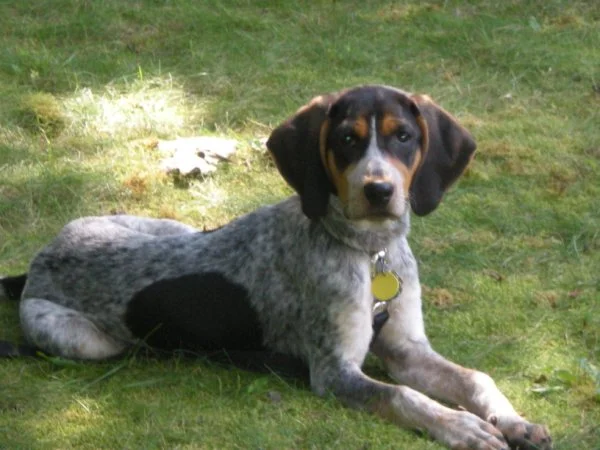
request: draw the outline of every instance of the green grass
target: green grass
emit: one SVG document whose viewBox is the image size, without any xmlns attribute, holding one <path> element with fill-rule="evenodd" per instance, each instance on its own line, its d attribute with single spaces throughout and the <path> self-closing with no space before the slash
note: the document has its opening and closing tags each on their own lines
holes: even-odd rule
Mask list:
<svg viewBox="0 0 600 450">
<path fill-rule="evenodd" d="M 471 130 L 479 142 L 479 154 L 468 173 L 432 216 L 414 220 L 411 243 L 421 265 L 428 333 L 435 347 L 454 361 L 488 371 L 528 419 L 549 424 L 558 449 L 599 449 L 600 439 L 600 7 L 594 1 L 332 1 L 146 1 L 26 0 L 0 4 L 0 273 L 23 272 L 34 253 L 71 218 L 115 211 L 178 219 L 202 227 L 214 227 L 259 206 L 278 201 L 291 193 L 256 142 L 313 95 L 361 83 L 384 83 L 431 95 Z M 385 448 L 440 449 L 437 443 L 364 414 L 341 407 L 334 399 L 316 399 L 304 384 L 270 375 L 246 373 L 198 360 L 133 358 L 99 364 L 38 360 L 0 360 L 0 448 Z M 182 189 L 161 173 L 155 139 L 201 134 L 234 137 L 241 142 L 239 153 L 213 175 Z M 20 339 L 16 305 L 0 305 L 0 338 Z M 379 363 L 369 359 L 366 371 L 381 375 Z"/>
</svg>

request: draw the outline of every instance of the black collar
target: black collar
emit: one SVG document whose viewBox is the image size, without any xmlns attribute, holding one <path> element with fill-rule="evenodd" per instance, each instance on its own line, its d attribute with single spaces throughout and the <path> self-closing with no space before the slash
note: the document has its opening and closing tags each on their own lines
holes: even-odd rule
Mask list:
<svg viewBox="0 0 600 450">
<path fill-rule="evenodd" d="M 387 310 L 388 309 L 385 310 L 380 312 L 376 314 L 375 315 L 373 319 L 373 332 L 372 341 L 374 341 L 377 337 L 379 333 L 389 318 L 389 314 Z"/>
</svg>

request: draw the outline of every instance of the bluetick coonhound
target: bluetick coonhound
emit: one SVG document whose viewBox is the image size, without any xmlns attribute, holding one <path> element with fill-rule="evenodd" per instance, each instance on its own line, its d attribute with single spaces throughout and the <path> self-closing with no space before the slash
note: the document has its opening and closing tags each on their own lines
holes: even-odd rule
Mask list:
<svg viewBox="0 0 600 450">
<path fill-rule="evenodd" d="M 312 389 L 320 396 L 330 392 L 346 404 L 377 413 L 399 425 L 426 430 L 431 436 L 454 449 L 551 449 L 551 440 L 544 426 L 530 424 L 518 414 L 488 375 L 451 363 L 432 350 L 425 333 L 417 265 L 407 242 L 410 210 L 425 216 L 437 207 L 444 193 L 466 168 L 477 147 L 469 133 L 429 98 L 385 86 L 363 86 L 315 98 L 272 132 L 267 145 L 281 174 L 299 195 L 252 212 L 213 232 L 202 232 L 178 222 L 121 215 L 82 218 L 69 223 L 56 238 L 34 258 L 27 275 L 3 278 L 4 291 L 20 298 L 20 321 L 27 341 L 43 351 L 67 358 L 98 360 L 119 355 L 140 341 L 162 349 L 194 349 L 267 350 L 297 357 L 307 365 Z M 376 381 L 363 373 L 361 367 L 369 350 L 380 358 L 397 385 Z M 374 330 L 374 301 L 385 316 Z M 463 408 L 453 410 L 432 397 Z"/>
</svg>

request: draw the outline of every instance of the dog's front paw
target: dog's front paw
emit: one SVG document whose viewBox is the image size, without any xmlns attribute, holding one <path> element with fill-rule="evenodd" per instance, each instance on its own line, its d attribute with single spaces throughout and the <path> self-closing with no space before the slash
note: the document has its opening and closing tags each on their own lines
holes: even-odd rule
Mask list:
<svg viewBox="0 0 600 450">
<path fill-rule="evenodd" d="M 488 421 L 501 431 L 511 448 L 517 450 L 552 450 L 552 440 L 546 427 L 542 425 L 534 424 L 530 423 L 519 417 L 490 416 Z"/>
<path fill-rule="evenodd" d="M 436 430 L 432 433 L 435 438 L 443 442 L 453 450 L 508 450 L 509 447 L 502 434 L 496 427 L 481 419 L 475 415 L 465 411 L 453 411 L 452 413 L 444 415 L 441 422 L 442 427 Z"/>
</svg>

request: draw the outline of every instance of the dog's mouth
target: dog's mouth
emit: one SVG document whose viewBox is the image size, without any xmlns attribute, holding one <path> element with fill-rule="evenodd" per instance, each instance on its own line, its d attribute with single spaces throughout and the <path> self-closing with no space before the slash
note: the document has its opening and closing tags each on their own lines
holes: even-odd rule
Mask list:
<svg viewBox="0 0 600 450">
<path fill-rule="evenodd" d="M 393 203 L 383 206 L 376 206 L 365 204 L 358 205 L 353 202 L 343 205 L 337 196 L 332 196 L 328 205 L 346 220 L 353 222 L 357 222 L 370 223 L 374 225 L 400 221 L 405 214 L 408 203 L 408 201 Z"/>
<path fill-rule="evenodd" d="M 399 221 L 405 213 L 407 209 L 408 201 L 394 201 L 384 205 L 380 206 L 368 204 L 354 210 L 348 209 L 346 216 L 349 220 L 358 220 L 369 221 L 374 223 L 378 223 L 390 221 Z"/>
<path fill-rule="evenodd" d="M 370 209 L 361 213 L 357 214 L 346 214 L 347 219 L 354 221 L 364 221 L 376 223 L 382 223 L 388 221 L 396 221 L 400 219 L 401 215 L 387 209 L 375 208 L 370 208 Z"/>
<path fill-rule="evenodd" d="M 376 222 L 380 221 L 391 220 L 396 220 L 400 218 L 399 216 L 389 211 L 373 211 L 375 212 L 370 212 L 365 215 L 364 219 L 367 220 L 371 220 Z"/>
</svg>

